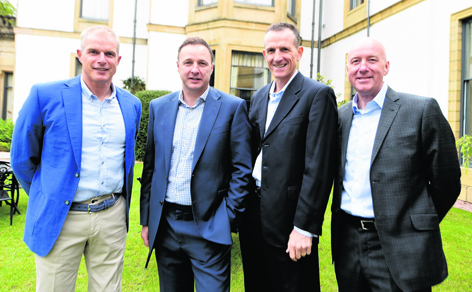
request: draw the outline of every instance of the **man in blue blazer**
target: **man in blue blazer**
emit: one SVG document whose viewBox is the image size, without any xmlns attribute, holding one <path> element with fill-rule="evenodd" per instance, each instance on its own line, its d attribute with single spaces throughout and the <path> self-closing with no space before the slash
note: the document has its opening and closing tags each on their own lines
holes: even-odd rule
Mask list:
<svg viewBox="0 0 472 292">
<path fill-rule="evenodd" d="M 76 51 L 82 64 L 82 74 L 69 80 L 34 85 L 16 120 L 11 149 L 11 161 L 14 172 L 29 197 L 24 234 L 24 241 L 35 254 L 37 276 L 36 291 L 74 291 L 78 269 L 83 254 L 85 258 L 89 279 L 88 291 L 120 291 L 133 176 L 135 139 L 138 133 L 141 111 L 141 104 L 137 98 L 112 84 L 112 78 L 120 61 L 118 37 L 111 29 L 99 26 L 86 29 L 81 36 L 81 49 Z"/>
<path fill-rule="evenodd" d="M 231 230 L 236 230 L 239 213 L 244 211 L 243 199 L 248 193 L 251 171 L 250 127 L 244 100 L 224 93 L 209 86 L 209 81 L 213 68 L 213 55 L 210 47 L 202 38 L 191 37 L 185 40 L 178 50 L 177 68 L 182 81 L 182 90 L 151 101 L 150 105 L 148 133 L 142 180 L 141 197 L 141 213 L 142 237 L 145 245 L 149 247 L 149 254 L 146 263 L 147 267 L 153 248 L 155 249 L 161 291 L 194 291 L 194 277 L 197 291 L 229 291 L 230 282 Z"/>
<path fill-rule="evenodd" d="M 431 287 L 447 278 L 447 265 L 443 249 L 439 224 L 457 199 L 461 188 L 460 179 L 461 175 L 453 133 L 435 99 L 397 92 L 390 88 L 383 80 L 390 70 L 383 44 L 370 38 L 364 38 L 357 42 L 348 53 L 347 73 L 351 84 L 358 91 L 353 100 L 339 108 L 338 143 L 340 147 L 340 156 L 334 188 L 332 207 L 332 253 L 339 290 L 352 292 L 373 291 L 431 291 Z"/>
</svg>

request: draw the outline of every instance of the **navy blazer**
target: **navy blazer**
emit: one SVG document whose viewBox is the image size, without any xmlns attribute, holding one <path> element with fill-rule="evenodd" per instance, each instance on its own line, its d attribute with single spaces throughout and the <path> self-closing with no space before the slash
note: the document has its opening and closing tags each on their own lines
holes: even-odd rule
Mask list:
<svg viewBox="0 0 472 292">
<path fill-rule="evenodd" d="M 389 86 L 384 103 L 374 143 L 371 161 L 370 180 L 376 225 L 380 241 L 387 265 L 395 282 L 402 290 L 415 291 L 438 284 L 447 277 L 447 267 L 442 245 L 439 224 L 459 196 L 461 187 L 460 179 L 461 173 L 453 133 L 438 104 L 435 99 L 395 92 Z M 352 101 L 339 108 L 339 118 L 338 137 L 340 149 L 340 158 L 334 189 L 332 208 L 332 259 L 336 262 L 340 207 L 348 141 L 353 116 Z"/>
<path fill-rule="evenodd" d="M 243 199 L 248 194 L 252 171 L 250 141 L 250 130 L 245 101 L 217 90 L 210 88 L 202 115 L 197 135 L 192 166 L 191 189 L 192 208 L 196 225 L 202 237 L 216 243 L 228 245 L 232 244 L 231 231 L 231 225 L 236 223 L 236 218 L 244 209 Z M 167 188 L 172 151 L 173 137 L 176 118 L 179 105 L 179 92 L 175 92 L 168 95 L 152 100 L 150 104 L 148 133 L 142 179 L 140 211 L 141 217 L 141 225 L 149 227 L 149 252 L 146 267 L 149 262 L 161 217 Z"/>
<path fill-rule="evenodd" d="M 20 112 L 15 124 L 11 148 L 11 164 L 15 175 L 29 197 L 23 240 L 32 251 L 40 256 L 46 256 L 52 248 L 58 237 L 70 208 L 77 189 L 80 178 L 82 147 L 82 94 L 80 76 L 67 80 L 34 85 Z M 139 100 L 128 92 L 116 87 L 116 96 L 122 112 L 126 132 L 125 167 L 125 183 L 123 187 L 128 206 L 127 219 L 127 225 L 133 177 L 135 139 L 138 133 L 141 113 L 141 104 Z"/>
</svg>

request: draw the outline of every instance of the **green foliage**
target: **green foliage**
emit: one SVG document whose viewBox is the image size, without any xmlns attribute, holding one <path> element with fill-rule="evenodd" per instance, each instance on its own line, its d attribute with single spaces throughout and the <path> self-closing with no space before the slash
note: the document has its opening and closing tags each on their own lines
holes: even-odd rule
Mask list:
<svg viewBox="0 0 472 292">
<path fill-rule="evenodd" d="M 0 151 L 7 152 L 11 151 L 10 150 L 11 142 L 13 131 L 14 125 L 12 121 L 8 119 L 6 120 L 0 119 Z"/>
<path fill-rule="evenodd" d="M 326 85 L 333 89 L 334 92 L 334 87 L 331 85 L 332 81 L 331 79 L 326 80 L 326 81 L 324 80 L 325 76 L 324 76 L 319 73 L 317 73 L 316 81 L 317 81 Z M 342 100 L 338 102 L 337 101 L 337 106 L 339 107 L 348 102 L 347 100 Z M 336 98 L 338 98 L 342 95 L 339 93 L 337 94 L 335 93 Z"/>
<path fill-rule="evenodd" d="M 167 94 L 171 93 L 171 91 L 159 90 L 152 91 L 141 91 L 136 93 L 135 96 L 141 100 L 142 106 L 141 118 L 139 134 L 137 139 L 136 144 L 135 150 L 136 160 L 143 161 L 145 152 L 147 138 L 147 134 L 149 115 L 149 105 L 152 99 L 158 98 Z"/>
<path fill-rule="evenodd" d="M 466 173 L 466 175 L 469 167 L 469 160 L 472 153 L 472 136 L 466 135 L 464 135 L 464 136 L 457 140 L 456 142 L 456 146 L 462 155 L 462 156 L 464 163 L 463 163 Z"/>
<path fill-rule="evenodd" d="M 130 77 L 124 80 L 122 80 L 123 84 L 123 88 L 127 90 L 132 94 L 135 95 L 136 92 L 138 92 L 146 90 L 146 85 L 144 80 L 137 76 L 135 76 L 133 80 L 133 88 L 131 88 L 131 82 L 132 78 Z"/>
<path fill-rule="evenodd" d="M 14 16 L 16 12 L 16 11 L 15 7 L 6 0 L 0 0 L 0 15 L 7 16 Z"/>
</svg>

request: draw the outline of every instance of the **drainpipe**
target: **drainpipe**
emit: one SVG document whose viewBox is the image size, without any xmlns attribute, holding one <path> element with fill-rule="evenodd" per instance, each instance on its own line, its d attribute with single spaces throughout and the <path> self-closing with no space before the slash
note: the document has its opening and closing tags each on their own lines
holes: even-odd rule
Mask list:
<svg viewBox="0 0 472 292">
<path fill-rule="evenodd" d="M 134 81 L 134 74 L 135 58 L 135 54 L 136 36 L 136 26 L 137 8 L 137 0 L 135 0 L 135 7 L 134 22 L 134 26 L 133 41 L 133 45 L 132 64 L 132 74 L 131 78 L 130 91 L 133 91 Z"/>
<path fill-rule="evenodd" d="M 319 22 L 318 41 L 318 47 L 317 66 L 317 73 L 320 73 L 320 66 L 321 48 L 321 42 L 322 24 L 322 6 L 323 0 L 320 0 L 319 15 Z"/>
<path fill-rule="evenodd" d="M 313 64 L 314 46 L 314 35 L 315 17 L 315 4 L 316 0 L 313 0 L 313 10 L 312 23 L 312 27 L 311 44 L 311 53 L 310 70 L 310 78 L 313 78 Z"/>
<path fill-rule="evenodd" d="M 371 36 L 370 35 L 370 0 L 367 0 L 367 37 Z"/>
</svg>

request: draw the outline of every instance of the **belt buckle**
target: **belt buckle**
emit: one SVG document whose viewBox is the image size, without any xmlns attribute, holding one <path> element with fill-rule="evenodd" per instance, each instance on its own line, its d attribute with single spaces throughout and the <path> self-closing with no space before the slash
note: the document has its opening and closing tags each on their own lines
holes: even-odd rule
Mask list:
<svg viewBox="0 0 472 292">
<path fill-rule="evenodd" d="M 364 223 L 373 223 L 376 230 L 376 225 L 375 221 L 369 220 L 360 220 L 362 229 L 365 230 L 371 230 L 371 229 L 365 226 Z"/>
<path fill-rule="evenodd" d="M 87 205 L 87 213 L 90 213 L 90 205 L 95 205 L 95 203 L 100 199 L 96 198 L 92 198 L 94 199 L 91 199 L 90 204 Z M 114 192 L 113 194 L 112 192 L 111 196 L 114 200 L 115 199 Z"/>
</svg>

